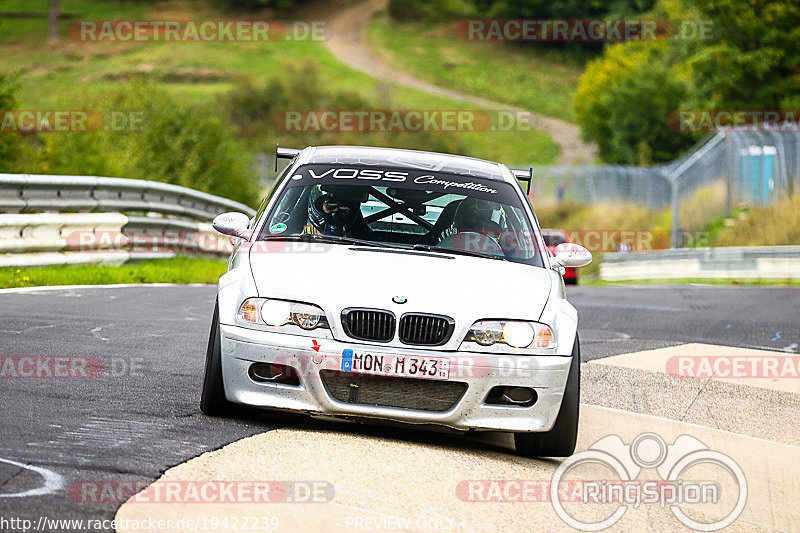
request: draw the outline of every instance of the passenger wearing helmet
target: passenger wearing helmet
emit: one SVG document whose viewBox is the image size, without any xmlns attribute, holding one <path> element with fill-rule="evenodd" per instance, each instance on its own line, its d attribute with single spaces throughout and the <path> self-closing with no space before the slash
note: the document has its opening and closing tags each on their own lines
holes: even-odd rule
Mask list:
<svg viewBox="0 0 800 533">
<path fill-rule="evenodd" d="M 461 201 L 454 215 L 453 226 L 457 232 L 476 232 L 490 235 L 492 234 L 497 235 L 502 231 L 502 227 L 491 219 L 498 205 L 493 202 L 469 197 Z"/>
<path fill-rule="evenodd" d="M 491 218 L 499 207 L 497 203 L 470 197 L 463 199 L 454 213 L 451 235 L 442 240 L 438 245 L 445 248 L 466 250 L 500 256 L 504 254 L 497 237 L 503 232 L 502 227 Z"/>
<path fill-rule="evenodd" d="M 336 189 L 332 187 L 315 186 L 309 195 L 308 208 L 308 224 L 303 228 L 303 233 L 312 234 L 319 234 L 337 236 L 351 236 L 353 225 L 356 219 L 359 202 L 350 199 L 340 191 L 338 195 Z"/>
</svg>

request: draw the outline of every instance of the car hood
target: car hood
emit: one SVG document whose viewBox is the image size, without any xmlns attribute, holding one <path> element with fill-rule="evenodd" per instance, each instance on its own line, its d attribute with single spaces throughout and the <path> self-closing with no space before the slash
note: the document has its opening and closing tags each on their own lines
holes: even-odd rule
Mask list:
<svg viewBox="0 0 800 533">
<path fill-rule="evenodd" d="M 422 312 L 448 315 L 455 319 L 472 320 L 483 318 L 518 318 L 535 320 L 540 317 L 551 289 L 551 278 L 544 268 L 492 259 L 344 245 L 313 243 L 313 249 L 302 251 L 251 250 L 250 262 L 259 296 L 301 301 L 322 306 L 326 311 L 338 314 L 345 307 L 363 307 L 393 310 L 398 315 L 407 312 Z M 391 300 L 397 296 L 405 298 L 408 302 L 400 306 Z"/>
</svg>

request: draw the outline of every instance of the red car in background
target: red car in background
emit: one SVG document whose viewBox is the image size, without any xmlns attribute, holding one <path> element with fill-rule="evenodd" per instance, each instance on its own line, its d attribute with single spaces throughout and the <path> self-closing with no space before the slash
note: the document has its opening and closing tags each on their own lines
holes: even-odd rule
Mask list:
<svg viewBox="0 0 800 533">
<path fill-rule="evenodd" d="M 555 253 L 555 247 L 561 244 L 571 242 L 567 233 L 563 230 L 551 229 L 542 229 L 541 232 L 545 243 L 552 255 Z M 578 269 L 567 267 L 563 276 L 564 282 L 567 284 L 576 285 L 578 282 Z"/>
</svg>

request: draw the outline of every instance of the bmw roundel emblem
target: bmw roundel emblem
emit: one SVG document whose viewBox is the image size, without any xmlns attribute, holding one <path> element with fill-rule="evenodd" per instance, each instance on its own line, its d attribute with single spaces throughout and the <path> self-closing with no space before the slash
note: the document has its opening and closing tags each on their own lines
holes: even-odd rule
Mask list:
<svg viewBox="0 0 800 533">
<path fill-rule="evenodd" d="M 394 296 L 392 299 L 393 302 L 397 304 L 403 304 L 407 302 L 407 298 L 406 298 L 402 296 Z"/>
</svg>

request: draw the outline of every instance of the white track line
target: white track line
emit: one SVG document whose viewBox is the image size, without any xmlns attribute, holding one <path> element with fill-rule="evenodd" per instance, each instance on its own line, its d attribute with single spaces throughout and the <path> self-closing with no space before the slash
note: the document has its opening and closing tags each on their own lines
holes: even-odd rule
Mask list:
<svg viewBox="0 0 800 533">
<path fill-rule="evenodd" d="M 5 498 L 19 498 L 48 495 L 56 492 L 62 489 L 65 485 L 65 479 L 59 474 L 47 469 L 26 464 L 3 458 L 0 458 L 0 462 L 9 464 L 24 469 L 32 471 L 38 474 L 43 478 L 43 484 L 39 487 L 18 493 L 4 494 L 0 494 L 0 499 Z"/>
<path fill-rule="evenodd" d="M 67 290 L 102 289 L 135 288 L 140 287 L 157 288 L 190 286 L 188 287 L 211 287 L 217 285 L 211 284 L 202 284 L 198 283 L 188 284 L 164 283 L 142 283 L 138 284 L 119 284 L 97 285 L 71 285 L 41 286 L 0 289 L 0 294 L 31 293 L 35 293 L 48 291 Z"/>
</svg>

